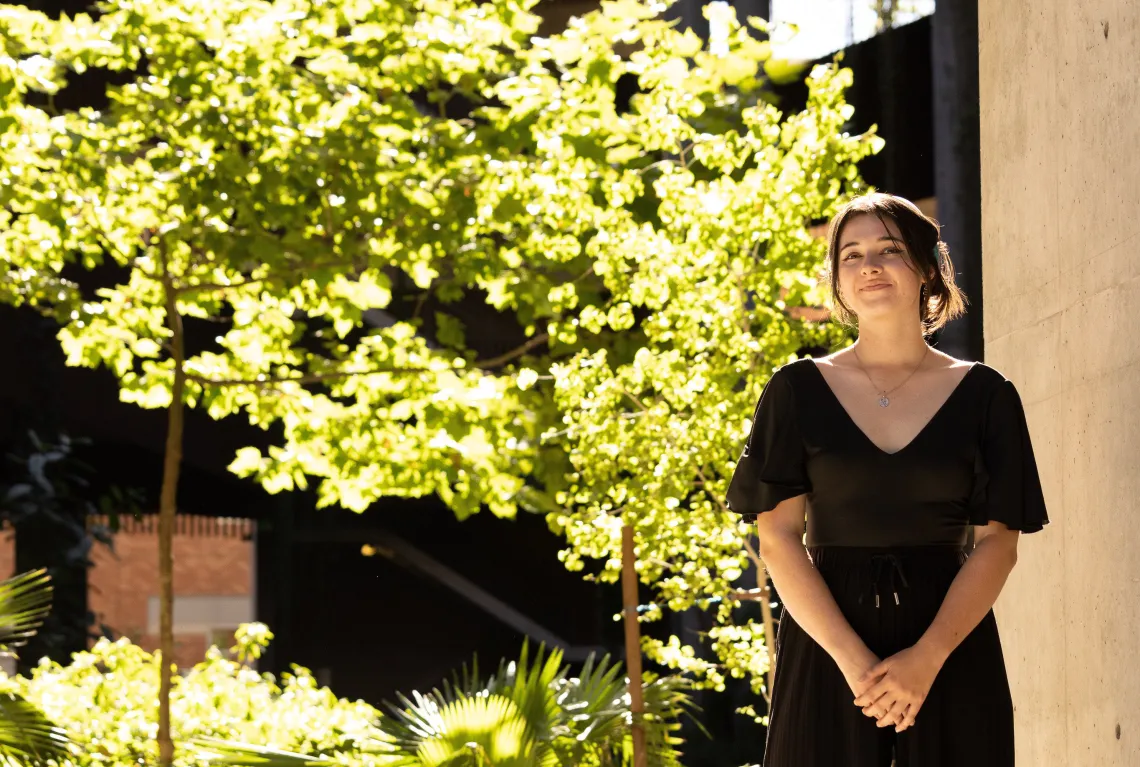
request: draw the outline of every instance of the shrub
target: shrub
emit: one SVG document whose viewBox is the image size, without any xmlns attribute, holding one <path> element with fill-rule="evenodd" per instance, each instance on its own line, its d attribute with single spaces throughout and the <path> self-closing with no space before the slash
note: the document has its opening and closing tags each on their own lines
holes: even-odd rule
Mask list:
<svg viewBox="0 0 1140 767">
<path fill-rule="evenodd" d="M 249 624 L 238 631 L 238 645 L 228 654 L 212 647 L 205 660 L 174 679 L 171 722 L 175 743 L 182 746 L 198 738 L 216 738 L 254 743 L 284 750 L 328 754 L 356 750 L 356 743 L 377 738 L 378 710 L 365 703 L 338 699 L 329 689 L 319 687 L 309 670 L 298 667 L 278 679 L 250 668 L 249 661 L 257 658 L 273 636 L 263 624 Z M 22 694 L 77 741 L 73 751 L 73 765 L 124 766 L 157 763 L 158 662 L 155 656 L 125 639 L 113 641 L 101 639 L 89 651 L 77 653 L 67 667 L 45 659 L 33 671 L 30 677 L 0 678 L 0 690 Z M 207 764 L 207 758 L 198 750 L 182 747 L 177 751 L 176 766 L 191 767 Z"/>
</svg>

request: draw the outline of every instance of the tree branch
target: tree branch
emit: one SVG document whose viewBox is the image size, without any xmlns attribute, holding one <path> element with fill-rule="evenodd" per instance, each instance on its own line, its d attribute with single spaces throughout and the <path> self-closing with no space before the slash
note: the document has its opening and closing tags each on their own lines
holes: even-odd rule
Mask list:
<svg viewBox="0 0 1140 767">
<path fill-rule="evenodd" d="M 570 284 L 574 284 L 585 278 L 594 274 L 595 272 L 595 266 L 591 265 L 587 270 L 577 277 L 571 280 Z"/>
<path fill-rule="evenodd" d="M 262 277 L 252 278 L 230 283 L 199 283 L 174 286 L 175 293 L 180 296 L 190 293 L 206 291 L 220 291 L 247 287 L 265 282 L 284 281 L 285 275 L 281 273 L 270 273 Z M 351 261 L 338 260 L 334 261 L 320 262 L 306 266 L 306 269 L 318 269 L 330 267 L 352 267 L 356 264 Z"/>
<path fill-rule="evenodd" d="M 393 368 L 356 371 L 352 370 L 342 371 L 336 371 L 324 374 L 312 374 L 300 376 L 284 377 L 268 377 L 256 379 L 213 379 L 189 373 L 186 378 L 204 386 L 215 386 L 219 387 L 236 386 L 271 386 L 275 384 L 292 383 L 303 385 L 358 376 L 363 376 L 385 374 L 403 374 L 433 372 L 439 372 L 426 368 Z"/>
<path fill-rule="evenodd" d="M 634 402 L 643 413 L 648 412 L 649 409 L 644 405 L 638 397 L 623 386 L 619 386 L 621 392 L 627 396 L 630 400 Z"/>
<path fill-rule="evenodd" d="M 517 348 L 489 360 L 475 362 L 473 366 L 482 369 L 487 369 L 499 367 L 525 354 L 532 349 L 544 343 L 549 340 L 549 334 L 542 333 L 528 340 Z"/>
<path fill-rule="evenodd" d="M 382 369 L 333 371 L 327 373 L 280 377 L 268 377 L 256 379 L 212 379 L 194 374 L 188 373 L 187 378 L 203 386 L 269 386 L 282 383 L 309 384 L 352 377 L 387 374 L 397 375 L 442 372 L 443 368 L 403 367 Z M 472 367 L 487 370 L 502 366 L 548 340 L 548 334 L 540 334 L 513 350 L 493 358 L 473 363 Z"/>
<path fill-rule="evenodd" d="M 761 593 L 763 598 L 758 598 L 761 609 L 765 644 L 768 654 L 769 663 L 767 693 L 763 696 L 770 701 L 771 690 L 773 689 L 776 656 L 775 647 L 776 622 L 773 615 L 771 605 L 771 587 L 768 572 L 761 558 L 749 540 L 745 537 L 744 544 L 746 552 L 757 568 L 757 579 L 759 587 L 756 591 Z"/>
</svg>

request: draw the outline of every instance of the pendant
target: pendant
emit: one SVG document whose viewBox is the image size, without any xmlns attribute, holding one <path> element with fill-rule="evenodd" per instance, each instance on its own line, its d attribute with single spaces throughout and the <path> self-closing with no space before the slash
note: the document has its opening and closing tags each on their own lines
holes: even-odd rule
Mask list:
<svg viewBox="0 0 1140 767">
<path fill-rule="evenodd" d="M 878 401 L 880 406 L 884 408 L 889 406 L 890 402 L 889 398 L 885 395 L 881 395 Z"/>
</svg>

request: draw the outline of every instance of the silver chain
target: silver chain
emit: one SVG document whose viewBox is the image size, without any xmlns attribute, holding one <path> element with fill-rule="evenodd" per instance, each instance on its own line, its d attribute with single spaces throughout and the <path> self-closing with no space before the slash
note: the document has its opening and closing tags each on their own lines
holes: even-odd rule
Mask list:
<svg viewBox="0 0 1140 767">
<path fill-rule="evenodd" d="M 925 350 L 923 356 L 917 365 L 905 379 L 899 384 L 889 390 L 882 390 L 874 381 L 860 359 L 856 348 L 852 345 L 852 351 L 858 361 L 860 369 L 862 370 L 875 389 L 879 391 L 879 403 L 881 407 L 887 407 L 890 403 L 889 395 L 900 388 L 908 382 L 921 366 L 925 360 L 930 350 L 929 345 L 925 345 Z"/>
</svg>

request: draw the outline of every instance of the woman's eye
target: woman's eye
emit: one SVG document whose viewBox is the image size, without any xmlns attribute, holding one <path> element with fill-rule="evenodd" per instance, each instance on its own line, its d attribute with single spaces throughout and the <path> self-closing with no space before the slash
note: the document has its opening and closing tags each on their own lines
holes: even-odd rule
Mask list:
<svg viewBox="0 0 1140 767">
<path fill-rule="evenodd" d="M 883 249 L 882 253 L 887 254 L 899 254 L 901 251 L 897 248 L 891 247 Z"/>
<path fill-rule="evenodd" d="M 852 252 L 850 252 L 844 256 L 843 260 L 845 261 L 860 257 L 860 254 Z"/>
</svg>

